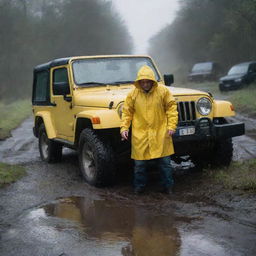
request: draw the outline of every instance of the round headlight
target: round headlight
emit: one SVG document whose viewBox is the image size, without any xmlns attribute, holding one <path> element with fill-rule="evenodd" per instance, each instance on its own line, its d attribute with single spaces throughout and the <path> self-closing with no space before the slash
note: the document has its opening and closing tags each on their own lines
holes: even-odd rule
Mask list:
<svg viewBox="0 0 256 256">
<path fill-rule="evenodd" d="M 124 103 L 121 103 L 118 107 L 118 109 L 117 109 L 119 117 L 122 118 L 122 112 Z"/>
<path fill-rule="evenodd" d="M 211 102 L 208 98 L 204 97 L 202 98 L 200 98 L 197 102 L 197 109 L 200 114 L 204 116 L 209 115 L 210 111 L 211 113 L 212 106 Z"/>
</svg>

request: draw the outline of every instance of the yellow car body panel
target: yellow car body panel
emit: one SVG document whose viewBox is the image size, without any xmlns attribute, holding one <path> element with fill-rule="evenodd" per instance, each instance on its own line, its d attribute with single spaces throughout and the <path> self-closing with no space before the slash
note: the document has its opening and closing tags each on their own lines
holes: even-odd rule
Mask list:
<svg viewBox="0 0 256 256">
<path fill-rule="evenodd" d="M 213 103 L 213 116 L 216 117 L 225 117 L 234 116 L 235 114 L 235 112 L 233 106 L 230 102 L 221 100 L 215 100 Z"/>
<path fill-rule="evenodd" d="M 83 118 L 91 120 L 92 125 L 94 129 L 103 129 L 116 128 L 120 127 L 120 118 L 116 110 L 117 109 L 107 109 L 99 110 L 93 109 L 89 109 L 80 112 L 76 115 L 76 119 L 81 118 Z M 97 118 L 99 123 L 94 123 L 93 119 Z"/>
</svg>

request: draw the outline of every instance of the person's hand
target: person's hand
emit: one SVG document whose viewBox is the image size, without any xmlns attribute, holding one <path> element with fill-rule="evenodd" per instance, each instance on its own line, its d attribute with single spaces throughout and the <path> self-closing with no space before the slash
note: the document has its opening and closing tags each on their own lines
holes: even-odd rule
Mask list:
<svg viewBox="0 0 256 256">
<path fill-rule="evenodd" d="M 128 140 L 128 135 L 129 133 L 127 129 L 125 132 L 124 130 L 121 134 L 122 140 Z"/>
<path fill-rule="evenodd" d="M 168 135 L 170 136 L 174 136 L 172 135 L 176 132 L 172 130 L 168 130 Z"/>
</svg>

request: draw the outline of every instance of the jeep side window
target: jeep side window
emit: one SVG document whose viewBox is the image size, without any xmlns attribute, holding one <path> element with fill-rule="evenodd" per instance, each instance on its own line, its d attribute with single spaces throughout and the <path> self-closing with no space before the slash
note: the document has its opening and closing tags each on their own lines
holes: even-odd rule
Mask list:
<svg viewBox="0 0 256 256">
<path fill-rule="evenodd" d="M 60 68 L 55 70 L 54 69 L 53 76 L 53 94 L 56 95 L 64 95 L 70 94 L 69 82 L 68 77 L 67 69 L 65 68 Z"/>
<path fill-rule="evenodd" d="M 35 74 L 35 80 L 33 96 L 33 102 L 36 103 L 44 103 L 48 102 L 49 98 L 49 88 L 48 90 L 49 75 L 48 71 L 42 71 Z"/>
</svg>

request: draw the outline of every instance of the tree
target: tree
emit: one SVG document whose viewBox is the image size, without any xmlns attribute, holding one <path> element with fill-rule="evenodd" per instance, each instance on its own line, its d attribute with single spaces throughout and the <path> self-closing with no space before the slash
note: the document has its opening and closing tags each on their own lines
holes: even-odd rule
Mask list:
<svg viewBox="0 0 256 256">
<path fill-rule="evenodd" d="M 0 0 L 0 52 L 1 56 L 0 63 L 1 76 L 0 93 L 2 98 L 26 97 L 30 96 L 32 86 L 32 72 L 35 65 L 45 62 L 55 58 L 77 55 L 86 55 L 131 53 L 132 47 L 131 38 L 121 19 L 112 9 L 111 3 L 98 0 L 46 0 Z"/>
<path fill-rule="evenodd" d="M 256 37 L 255 31 L 256 29 L 256 18 L 255 14 L 256 8 L 256 0 L 193 0 L 187 1 L 183 0 L 181 3 L 181 8 L 174 22 L 158 33 L 151 41 L 150 54 L 159 60 L 161 68 L 170 67 L 176 74 L 182 73 L 183 78 L 194 63 L 205 61 L 214 61 L 219 63 L 226 69 L 232 65 L 242 61 L 256 59 L 256 50 L 254 46 Z"/>
</svg>

